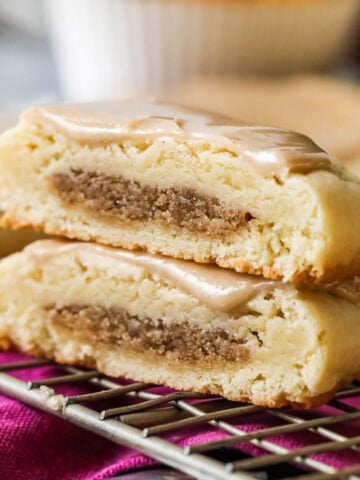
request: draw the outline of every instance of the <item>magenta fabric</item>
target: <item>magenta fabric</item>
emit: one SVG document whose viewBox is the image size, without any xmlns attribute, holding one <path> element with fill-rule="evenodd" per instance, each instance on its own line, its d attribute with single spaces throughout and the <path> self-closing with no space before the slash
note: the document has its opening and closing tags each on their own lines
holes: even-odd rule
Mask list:
<svg viewBox="0 0 360 480">
<path fill-rule="evenodd" d="M 107 478 L 117 473 L 131 469 L 155 464 L 156 462 L 130 449 L 119 446 L 46 413 L 35 410 L 19 402 L 0 394 L 0 480 L 26 479 L 39 480 L 99 480 Z M 200 426 L 190 429 L 177 431 L 167 437 L 181 446 L 222 438 L 227 435 L 210 426 Z M 337 468 L 360 464 L 360 452 L 348 448 L 340 451 L 317 455 L 313 457 Z M 309 432 L 270 437 L 277 444 L 292 449 L 320 442 L 322 438 Z M 245 431 L 254 431 L 282 423 L 265 412 L 251 416 L 241 417 L 235 423 Z M 335 425 L 330 428 L 348 437 L 360 435 L 360 420 Z M 307 420 L 319 415 L 337 415 L 342 413 L 328 405 L 314 410 L 295 412 Z M 31 379 L 39 379 L 57 375 L 61 375 L 61 371 L 55 366 L 31 369 Z M 0 363 L 13 362 L 28 358 L 21 353 L 0 353 Z M 242 444 L 236 446 L 244 452 L 255 456 L 263 453 L 260 449 L 250 444 Z M 72 394 L 85 393 L 83 389 L 77 386 L 65 386 L 55 389 L 61 393 Z M 29 380 L 30 373 L 27 369 L 14 372 L 14 376 L 23 380 Z M 348 401 L 354 406 L 360 407 L 360 396 Z M 156 391 L 163 392 L 168 390 L 158 386 Z"/>
</svg>

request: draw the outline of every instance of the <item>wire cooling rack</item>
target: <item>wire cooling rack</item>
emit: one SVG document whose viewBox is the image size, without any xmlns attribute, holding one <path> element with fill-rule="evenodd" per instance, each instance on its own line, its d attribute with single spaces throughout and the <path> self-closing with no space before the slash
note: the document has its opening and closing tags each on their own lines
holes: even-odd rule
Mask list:
<svg viewBox="0 0 360 480">
<path fill-rule="evenodd" d="M 220 398 L 185 392 L 177 392 L 161 395 L 149 391 L 153 385 L 141 383 L 115 383 L 98 372 L 58 365 L 63 375 L 39 381 L 25 382 L 13 377 L 11 371 L 54 364 L 42 359 L 0 365 L 0 392 L 32 406 L 55 415 L 117 443 L 137 450 L 165 464 L 199 479 L 216 480 L 271 478 L 267 473 L 275 466 L 289 464 L 296 468 L 290 477 L 297 480 L 319 480 L 337 478 L 360 478 L 360 464 L 338 470 L 311 456 L 315 454 L 340 450 L 345 448 L 356 449 L 360 447 L 360 436 L 348 438 L 331 429 L 333 425 L 360 418 L 360 410 L 343 401 L 360 394 L 360 384 L 356 383 L 336 395 L 329 405 L 337 410 L 337 415 L 306 419 L 294 410 L 267 409 L 252 405 L 227 401 Z M 183 448 L 160 437 L 181 428 L 207 424 L 226 432 L 227 436 L 222 440 L 202 443 Z M 289 450 L 271 441 L 273 435 L 309 431 L 318 435 L 322 442 L 294 450 Z M 280 421 L 281 425 L 250 432 L 243 431 L 232 423 L 232 419 L 250 415 L 257 415 L 265 413 Z M 80 395 L 65 397 L 56 394 L 56 385 L 71 383 L 95 387 L 97 391 Z M 241 451 L 230 448 L 240 442 L 247 442 L 262 448 L 265 453 L 259 457 L 246 457 Z M 89 404 L 96 406 L 97 402 L 112 399 L 112 407 L 104 410 L 89 408 Z M 114 405 L 120 398 L 121 406 Z M 289 478 L 288 474 L 276 478 Z"/>
</svg>

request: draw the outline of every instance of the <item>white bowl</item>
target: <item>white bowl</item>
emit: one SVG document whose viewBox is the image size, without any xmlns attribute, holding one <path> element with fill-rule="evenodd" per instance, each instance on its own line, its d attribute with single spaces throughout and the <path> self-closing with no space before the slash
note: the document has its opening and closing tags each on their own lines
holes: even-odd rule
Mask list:
<svg viewBox="0 0 360 480">
<path fill-rule="evenodd" d="M 360 0 L 111 0 L 48 0 L 45 4 L 47 8 L 52 39 L 59 67 L 60 77 L 67 99 L 96 99 L 114 96 L 154 92 L 202 74 L 217 74 L 227 72 L 284 72 L 327 67 L 337 61 L 347 48 L 359 7 Z"/>
</svg>

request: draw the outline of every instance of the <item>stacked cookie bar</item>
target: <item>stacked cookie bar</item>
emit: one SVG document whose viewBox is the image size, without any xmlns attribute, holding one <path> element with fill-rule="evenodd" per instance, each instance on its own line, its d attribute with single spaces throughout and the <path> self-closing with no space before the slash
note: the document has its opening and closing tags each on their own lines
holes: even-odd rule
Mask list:
<svg viewBox="0 0 360 480">
<path fill-rule="evenodd" d="M 4 134 L 0 143 L 0 202 L 5 208 L 3 225 L 13 228 L 29 227 L 73 240 L 40 240 L 0 263 L 0 342 L 6 347 L 13 345 L 25 351 L 64 362 L 96 367 L 106 374 L 221 395 L 228 398 L 270 406 L 290 405 L 308 407 L 327 401 L 337 389 L 360 373 L 360 283 L 356 277 L 360 272 L 360 181 L 338 164 L 307 137 L 284 129 L 242 124 L 226 117 L 153 102 L 120 101 L 116 102 L 38 107 L 26 111 L 15 129 Z"/>
</svg>

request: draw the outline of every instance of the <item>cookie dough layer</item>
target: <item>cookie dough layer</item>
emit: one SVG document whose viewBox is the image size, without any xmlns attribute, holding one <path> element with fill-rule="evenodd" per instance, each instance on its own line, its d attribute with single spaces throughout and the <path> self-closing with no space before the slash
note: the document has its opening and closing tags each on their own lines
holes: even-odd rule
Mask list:
<svg viewBox="0 0 360 480">
<path fill-rule="evenodd" d="M 0 142 L 0 202 L 5 208 L 4 225 L 14 228 L 29 226 L 50 233 L 132 249 L 137 249 L 205 263 L 215 263 L 222 267 L 298 282 L 323 282 L 351 276 L 360 273 L 360 180 L 345 172 L 308 138 L 288 131 L 266 127 L 250 127 L 235 121 L 189 110 L 148 103 L 115 102 L 107 104 L 90 104 L 32 109 L 25 114 L 17 128 L 5 134 Z M 111 217 L 99 203 L 99 195 L 105 203 L 105 208 L 120 206 L 120 214 L 113 207 Z M 83 187 L 91 177 L 91 194 Z"/>
<path fill-rule="evenodd" d="M 54 242 L 36 242 L 24 251 L 0 261 L 0 341 L 3 345 L 12 343 L 24 351 L 53 358 L 58 361 L 94 367 L 107 374 L 162 384 L 177 388 L 223 395 L 231 399 L 278 407 L 286 405 L 309 407 L 327 401 L 335 391 L 360 373 L 360 346 L 359 295 L 350 298 L 320 291 L 300 291 L 294 286 L 250 277 L 214 267 L 132 253 L 89 244 Z"/>
</svg>

